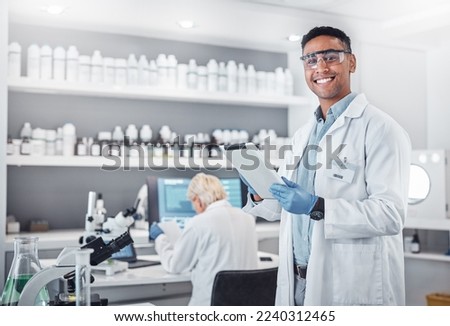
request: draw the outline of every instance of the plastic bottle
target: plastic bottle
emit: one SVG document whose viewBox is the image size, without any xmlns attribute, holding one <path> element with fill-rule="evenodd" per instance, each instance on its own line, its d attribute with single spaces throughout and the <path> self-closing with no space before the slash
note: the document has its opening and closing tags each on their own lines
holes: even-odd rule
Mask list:
<svg viewBox="0 0 450 326">
<path fill-rule="evenodd" d="M 48 80 L 52 79 L 53 74 L 52 71 L 53 57 L 53 52 L 50 46 L 46 45 L 45 45 L 41 47 L 40 52 L 40 78 L 43 80 Z"/>
<path fill-rule="evenodd" d="M 32 130 L 31 125 L 29 122 L 25 122 L 20 132 L 20 136 L 22 139 L 26 137 L 27 138 L 31 138 L 32 134 Z"/>
<path fill-rule="evenodd" d="M 173 55 L 168 55 L 167 58 L 167 87 L 173 89 L 175 89 L 177 84 L 177 62 L 178 64 L 176 57 Z"/>
<path fill-rule="evenodd" d="M 118 143 L 122 143 L 124 140 L 124 133 L 121 127 L 122 126 L 115 126 L 113 131 L 112 134 L 112 140 L 118 142 Z"/>
<path fill-rule="evenodd" d="M 411 244 L 411 253 L 420 253 L 421 251 L 421 249 L 419 237 L 417 230 L 416 230 L 413 236 Z"/>
<path fill-rule="evenodd" d="M 121 86 L 125 86 L 127 83 L 127 60 L 126 60 L 122 58 L 116 58 L 115 61 L 115 84 Z"/>
<path fill-rule="evenodd" d="M 267 88 L 267 94 L 272 95 L 276 94 L 276 79 L 275 72 L 269 72 L 266 74 Z"/>
<path fill-rule="evenodd" d="M 24 137 L 22 140 L 22 142 L 20 148 L 20 154 L 23 155 L 31 155 L 32 151 L 32 149 L 30 141 L 28 137 Z"/>
<path fill-rule="evenodd" d="M 76 82 L 78 81 L 79 59 L 79 53 L 76 47 L 72 45 L 68 49 L 66 55 L 66 80 L 69 82 Z"/>
<path fill-rule="evenodd" d="M 238 93 L 242 94 L 246 94 L 247 92 L 247 72 L 243 63 L 239 63 L 238 68 L 237 74 L 238 78 L 237 80 L 238 86 Z"/>
<path fill-rule="evenodd" d="M 210 59 L 207 64 L 208 74 L 208 85 L 207 90 L 210 92 L 214 92 L 218 91 L 218 79 L 219 65 L 218 65 L 216 60 L 214 59 Z"/>
<path fill-rule="evenodd" d="M 9 44 L 8 49 L 8 77 L 13 78 L 17 78 L 21 76 L 21 52 L 22 50 L 20 44 L 16 42 L 13 42 Z"/>
<path fill-rule="evenodd" d="M 91 75 L 90 79 L 92 83 L 98 84 L 103 83 L 104 79 L 104 70 L 103 72 L 104 67 L 103 58 L 100 51 L 99 50 L 95 50 L 91 58 Z"/>
<path fill-rule="evenodd" d="M 219 64 L 218 73 L 218 90 L 224 92 L 226 92 L 228 89 L 228 85 L 227 70 L 226 66 L 224 62 L 220 62 Z"/>
<path fill-rule="evenodd" d="M 31 155 L 41 156 L 45 155 L 46 145 L 46 131 L 43 129 L 39 128 L 35 128 L 32 132 L 32 137 L 30 142 L 32 147 L 31 151 Z"/>
<path fill-rule="evenodd" d="M 177 67 L 177 88 L 183 90 L 187 89 L 187 81 L 188 65 L 186 64 L 178 64 Z"/>
<path fill-rule="evenodd" d="M 56 81 L 65 81 L 66 77 L 66 52 L 64 48 L 59 46 L 54 48 L 53 53 L 53 79 Z"/>
<path fill-rule="evenodd" d="M 198 66 L 197 69 L 197 90 L 202 91 L 207 91 L 208 87 L 208 71 L 206 66 Z"/>
<path fill-rule="evenodd" d="M 157 69 L 158 75 L 158 86 L 162 88 L 166 88 L 168 85 L 168 75 L 167 58 L 165 54 L 159 54 L 156 60 Z"/>
<path fill-rule="evenodd" d="M 127 127 L 125 134 L 125 136 L 128 140 L 130 145 L 131 144 L 132 144 L 138 140 L 138 130 L 135 124 L 129 124 Z"/>
<path fill-rule="evenodd" d="M 61 127 L 58 127 L 56 132 L 55 149 L 55 155 L 59 156 L 63 155 L 63 132 Z"/>
<path fill-rule="evenodd" d="M 53 156 L 56 155 L 56 134 L 57 136 L 56 130 L 46 130 L 45 135 L 46 133 L 45 151 L 45 155 L 49 156 Z"/>
<path fill-rule="evenodd" d="M 10 135 L 8 135 L 7 142 L 7 155 L 14 155 L 15 153 L 15 149 L 12 139 Z"/>
<path fill-rule="evenodd" d="M 293 76 L 291 72 L 287 67 L 284 72 L 285 90 L 284 94 L 288 96 L 292 96 L 294 93 L 294 85 Z"/>
<path fill-rule="evenodd" d="M 249 65 L 247 69 L 247 93 L 250 94 L 256 94 L 256 73 L 255 69 L 253 65 Z"/>
<path fill-rule="evenodd" d="M 36 80 L 40 78 L 40 49 L 38 45 L 37 44 L 33 44 L 28 47 L 27 52 L 27 75 L 30 79 L 34 79 Z"/>
<path fill-rule="evenodd" d="M 231 93 L 236 93 L 237 91 L 237 66 L 234 60 L 230 60 L 227 64 L 227 91 Z"/>
<path fill-rule="evenodd" d="M 275 94 L 279 96 L 281 96 L 285 95 L 285 76 L 283 68 L 279 67 L 278 66 L 275 70 Z"/>
<path fill-rule="evenodd" d="M 134 86 L 138 85 L 138 63 L 135 54 L 134 55 L 133 53 L 129 55 L 127 62 L 127 85 L 131 85 Z"/>
<path fill-rule="evenodd" d="M 89 83 L 91 80 L 91 57 L 87 55 L 80 55 L 79 58 L 79 66 L 78 81 L 81 83 Z"/>
<path fill-rule="evenodd" d="M 63 135 L 63 155 L 66 156 L 73 156 L 75 152 L 75 146 L 77 137 L 76 136 L 76 130 L 75 126 L 71 123 L 67 123 L 62 127 Z"/>
<path fill-rule="evenodd" d="M 114 58 L 110 57 L 105 57 L 103 60 L 103 71 L 104 75 L 103 79 L 105 84 L 109 85 L 113 85 L 115 82 L 115 63 Z"/>
<path fill-rule="evenodd" d="M 149 74 L 150 74 L 149 78 L 150 78 L 149 82 L 150 86 L 154 87 L 158 86 L 158 70 L 157 65 L 155 60 L 151 60 L 149 64 Z"/>
<path fill-rule="evenodd" d="M 150 83 L 150 76 L 149 63 L 145 55 L 141 55 L 139 58 L 138 65 L 138 84 L 142 86 L 148 86 Z"/>
<path fill-rule="evenodd" d="M 144 124 L 141 128 L 139 134 L 142 143 L 143 142 L 145 144 L 149 144 L 151 140 L 152 136 L 152 130 L 148 124 Z"/>
<path fill-rule="evenodd" d="M 256 74 L 256 82 L 257 94 L 266 95 L 267 93 L 267 73 L 264 71 L 257 71 Z"/>
<path fill-rule="evenodd" d="M 195 59 L 190 59 L 189 62 L 188 66 L 187 79 L 187 85 L 189 89 L 197 89 L 197 82 L 198 78 L 197 69 L 197 65 Z"/>
<path fill-rule="evenodd" d="M 3 306 L 16 306 L 25 285 L 31 278 L 31 277 L 42 269 L 38 257 L 38 237 L 17 237 L 14 241 L 14 258 L 4 287 L 1 301 Z M 49 301 L 49 297 L 47 289 L 45 287 L 39 292 L 34 305 L 48 305 Z"/>
</svg>

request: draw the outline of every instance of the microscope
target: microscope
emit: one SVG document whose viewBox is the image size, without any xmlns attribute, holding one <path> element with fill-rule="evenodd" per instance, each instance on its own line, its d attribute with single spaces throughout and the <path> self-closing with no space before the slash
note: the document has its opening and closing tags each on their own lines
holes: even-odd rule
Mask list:
<svg viewBox="0 0 450 326">
<path fill-rule="evenodd" d="M 26 283 L 20 295 L 18 305 L 27 306 L 33 306 L 40 291 L 50 282 L 56 280 L 64 280 L 64 288 L 63 292 L 59 294 L 49 303 L 55 305 L 73 305 L 75 301 L 66 299 L 72 297 L 75 290 L 75 284 L 74 280 L 75 276 L 75 253 L 79 248 L 74 247 L 72 248 L 64 248 L 57 258 L 56 264 L 43 269 L 37 273 L 33 275 L 31 279 Z M 134 242 L 127 231 L 118 237 L 106 243 L 100 236 L 80 248 L 83 249 L 91 249 L 90 262 L 90 266 L 96 266 L 111 257 L 112 255 L 128 245 Z M 102 299 L 97 295 L 93 294 L 91 297 L 91 305 L 107 305 L 107 299 Z M 94 282 L 94 277 L 90 274 L 90 283 Z"/>
</svg>

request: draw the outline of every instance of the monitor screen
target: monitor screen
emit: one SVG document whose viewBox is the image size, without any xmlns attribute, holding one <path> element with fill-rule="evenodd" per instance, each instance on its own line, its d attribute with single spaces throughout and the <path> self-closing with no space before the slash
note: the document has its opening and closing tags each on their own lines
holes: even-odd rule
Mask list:
<svg viewBox="0 0 450 326">
<path fill-rule="evenodd" d="M 155 221 L 159 222 L 170 221 L 175 221 L 181 229 L 184 228 L 186 222 L 196 214 L 189 199 L 187 197 L 187 191 L 191 178 L 159 178 L 149 177 L 147 184 L 149 188 L 149 200 L 148 204 L 149 210 L 149 223 Z M 226 192 L 229 201 L 232 206 L 240 208 L 242 207 L 243 200 L 242 196 L 243 194 L 241 182 L 239 178 L 220 178 Z"/>
</svg>

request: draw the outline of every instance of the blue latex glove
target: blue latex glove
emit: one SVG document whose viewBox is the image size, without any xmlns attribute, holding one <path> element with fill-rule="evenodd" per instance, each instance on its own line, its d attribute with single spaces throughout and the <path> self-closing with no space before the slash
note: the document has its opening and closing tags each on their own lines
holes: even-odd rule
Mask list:
<svg viewBox="0 0 450 326">
<path fill-rule="evenodd" d="M 246 179 L 240 174 L 239 173 L 240 178 L 245 185 L 247 186 L 248 190 L 249 193 L 253 195 L 257 195 L 256 191 L 252 188 Z"/>
<path fill-rule="evenodd" d="M 150 228 L 149 233 L 149 238 L 152 240 L 156 240 L 156 238 L 162 234 L 164 234 L 163 230 L 160 228 L 156 222 L 153 222 Z"/>
<path fill-rule="evenodd" d="M 318 196 L 313 195 L 307 192 L 299 185 L 292 181 L 288 180 L 284 176 L 282 178 L 286 185 L 277 184 L 273 184 L 268 190 L 273 194 L 274 198 L 278 200 L 281 206 L 287 211 L 291 213 L 298 214 L 309 214 L 318 200 Z"/>
</svg>

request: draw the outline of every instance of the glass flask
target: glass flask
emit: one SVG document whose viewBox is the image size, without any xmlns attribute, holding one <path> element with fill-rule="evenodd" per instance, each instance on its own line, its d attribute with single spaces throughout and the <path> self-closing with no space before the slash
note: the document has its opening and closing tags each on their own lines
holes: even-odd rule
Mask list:
<svg viewBox="0 0 450 326">
<path fill-rule="evenodd" d="M 76 306 L 91 306 L 91 293 L 90 289 L 91 277 L 90 269 L 91 271 L 90 258 L 90 254 L 95 250 L 89 248 L 85 249 L 79 249 L 75 251 L 76 267 L 75 274 Z"/>
<path fill-rule="evenodd" d="M 31 277 L 42 269 L 38 257 L 38 237 L 16 237 L 14 243 L 14 257 L 4 288 L 1 300 L 3 306 L 13 306 L 18 305 L 20 295 L 25 285 Z M 49 301 L 49 296 L 46 287 L 43 287 L 36 298 L 35 305 L 48 305 Z"/>
</svg>

